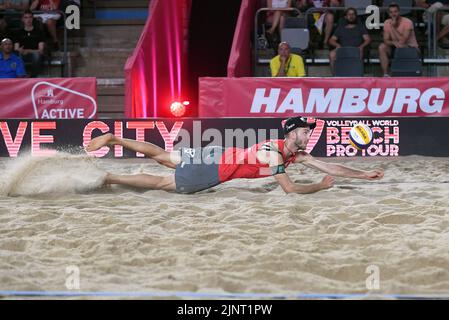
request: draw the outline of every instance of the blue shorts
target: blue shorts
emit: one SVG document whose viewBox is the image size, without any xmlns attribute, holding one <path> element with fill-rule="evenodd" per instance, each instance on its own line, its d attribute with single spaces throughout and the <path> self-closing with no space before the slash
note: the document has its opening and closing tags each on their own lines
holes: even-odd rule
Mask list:
<svg viewBox="0 0 449 320">
<path fill-rule="evenodd" d="M 224 151 L 223 147 L 210 146 L 212 147 L 200 148 L 181 148 L 181 163 L 176 166 L 175 173 L 176 192 L 181 193 L 195 193 L 215 186 L 220 184 L 218 167 L 221 156 Z"/>
</svg>

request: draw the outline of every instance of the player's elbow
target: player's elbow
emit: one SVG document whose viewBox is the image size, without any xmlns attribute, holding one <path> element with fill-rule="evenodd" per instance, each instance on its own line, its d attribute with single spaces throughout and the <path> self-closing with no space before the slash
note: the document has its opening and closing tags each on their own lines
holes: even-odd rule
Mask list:
<svg viewBox="0 0 449 320">
<path fill-rule="evenodd" d="M 290 184 L 286 185 L 281 185 L 281 186 L 283 190 L 286 194 L 294 193 L 296 192 L 295 190 L 295 186 L 293 184 Z"/>
</svg>

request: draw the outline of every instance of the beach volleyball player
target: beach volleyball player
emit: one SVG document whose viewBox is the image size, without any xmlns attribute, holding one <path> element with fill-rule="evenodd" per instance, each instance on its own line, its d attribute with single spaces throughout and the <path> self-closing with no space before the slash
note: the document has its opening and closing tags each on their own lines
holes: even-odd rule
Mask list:
<svg viewBox="0 0 449 320">
<path fill-rule="evenodd" d="M 99 149 L 104 146 L 120 145 L 133 151 L 142 153 L 167 167 L 175 169 L 175 174 L 168 176 L 159 176 L 146 174 L 122 175 L 107 173 L 105 184 L 118 184 L 141 188 L 174 191 L 181 193 L 195 193 L 215 186 L 230 180 L 241 178 L 252 179 L 273 176 L 286 193 L 308 194 L 333 187 L 334 176 L 340 177 L 373 180 L 383 179 L 384 174 L 382 170 L 364 171 L 351 168 L 341 165 L 320 161 L 304 151 L 316 123 L 314 119 L 302 117 L 294 117 L 286 120 L 283 125 L 283 129 L 285 136 L 285 140 L 267 140 L 246 149 L 236 148 L 225 148 L 212 146 L 194 149 L 184 148 L 178 151 L 168 152 L 154 144 L 119 138 L 109 133 L 93 139 L 86 147 L 86 151 L 91 152 Z M 298 163 L 321 171 L 327 174 L 319 183 L 309 184 L 297 184 L 292 182 L 285 170 L 292 163 Z"/>
</svg>

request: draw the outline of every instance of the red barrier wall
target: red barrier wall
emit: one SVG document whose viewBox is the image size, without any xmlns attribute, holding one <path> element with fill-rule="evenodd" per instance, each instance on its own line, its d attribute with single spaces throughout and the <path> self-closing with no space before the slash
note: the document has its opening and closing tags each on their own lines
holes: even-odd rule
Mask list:
<svg viewBox="0 0 449 320">
<path fill-rule="evenodd" d="M 81 119 L 96 118 L 97 110 L 96 78 L 37 78 L 35 79 L 0 79 L 0 118 L 5 119 L 17 118 L 24 119 Z"/>
<path fill-rule="evenodd" d="M 286 117 L 300 114 L 305 116 L 324 117 L 355 117 L 359 116 L 368 117 L 398 117 L 449 116 L 449 78 L 369 78 L 213 78 L 200 78 L 200 91 L 199 114 L 202 118 L 233 117 Z"/>
<path fill-rule="evenodd" d="M 228 64 L 227 77 L 247 77 L 252 76 L 252 65 L 251 44 L 251 40 L 254 30 L 254 20 L 258 0 L 243 0 L 241 5 L 240 12 L 235 31 L 232 47 Z"/>
</svg>

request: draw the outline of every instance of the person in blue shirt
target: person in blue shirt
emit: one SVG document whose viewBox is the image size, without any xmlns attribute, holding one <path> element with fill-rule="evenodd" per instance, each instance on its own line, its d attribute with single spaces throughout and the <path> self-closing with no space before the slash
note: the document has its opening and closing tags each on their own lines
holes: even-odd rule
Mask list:
<svg viewBox="0 0 449 320">
<path fill-rule="evenodd" d="M 26 73 L 23 60 L 18 56 L 13 53 L 13 43 L 11 39 L 5 37 L 1 42 L 0 65 L 0 78 L 22 78 L 26 76 Z"/>
</svg>

